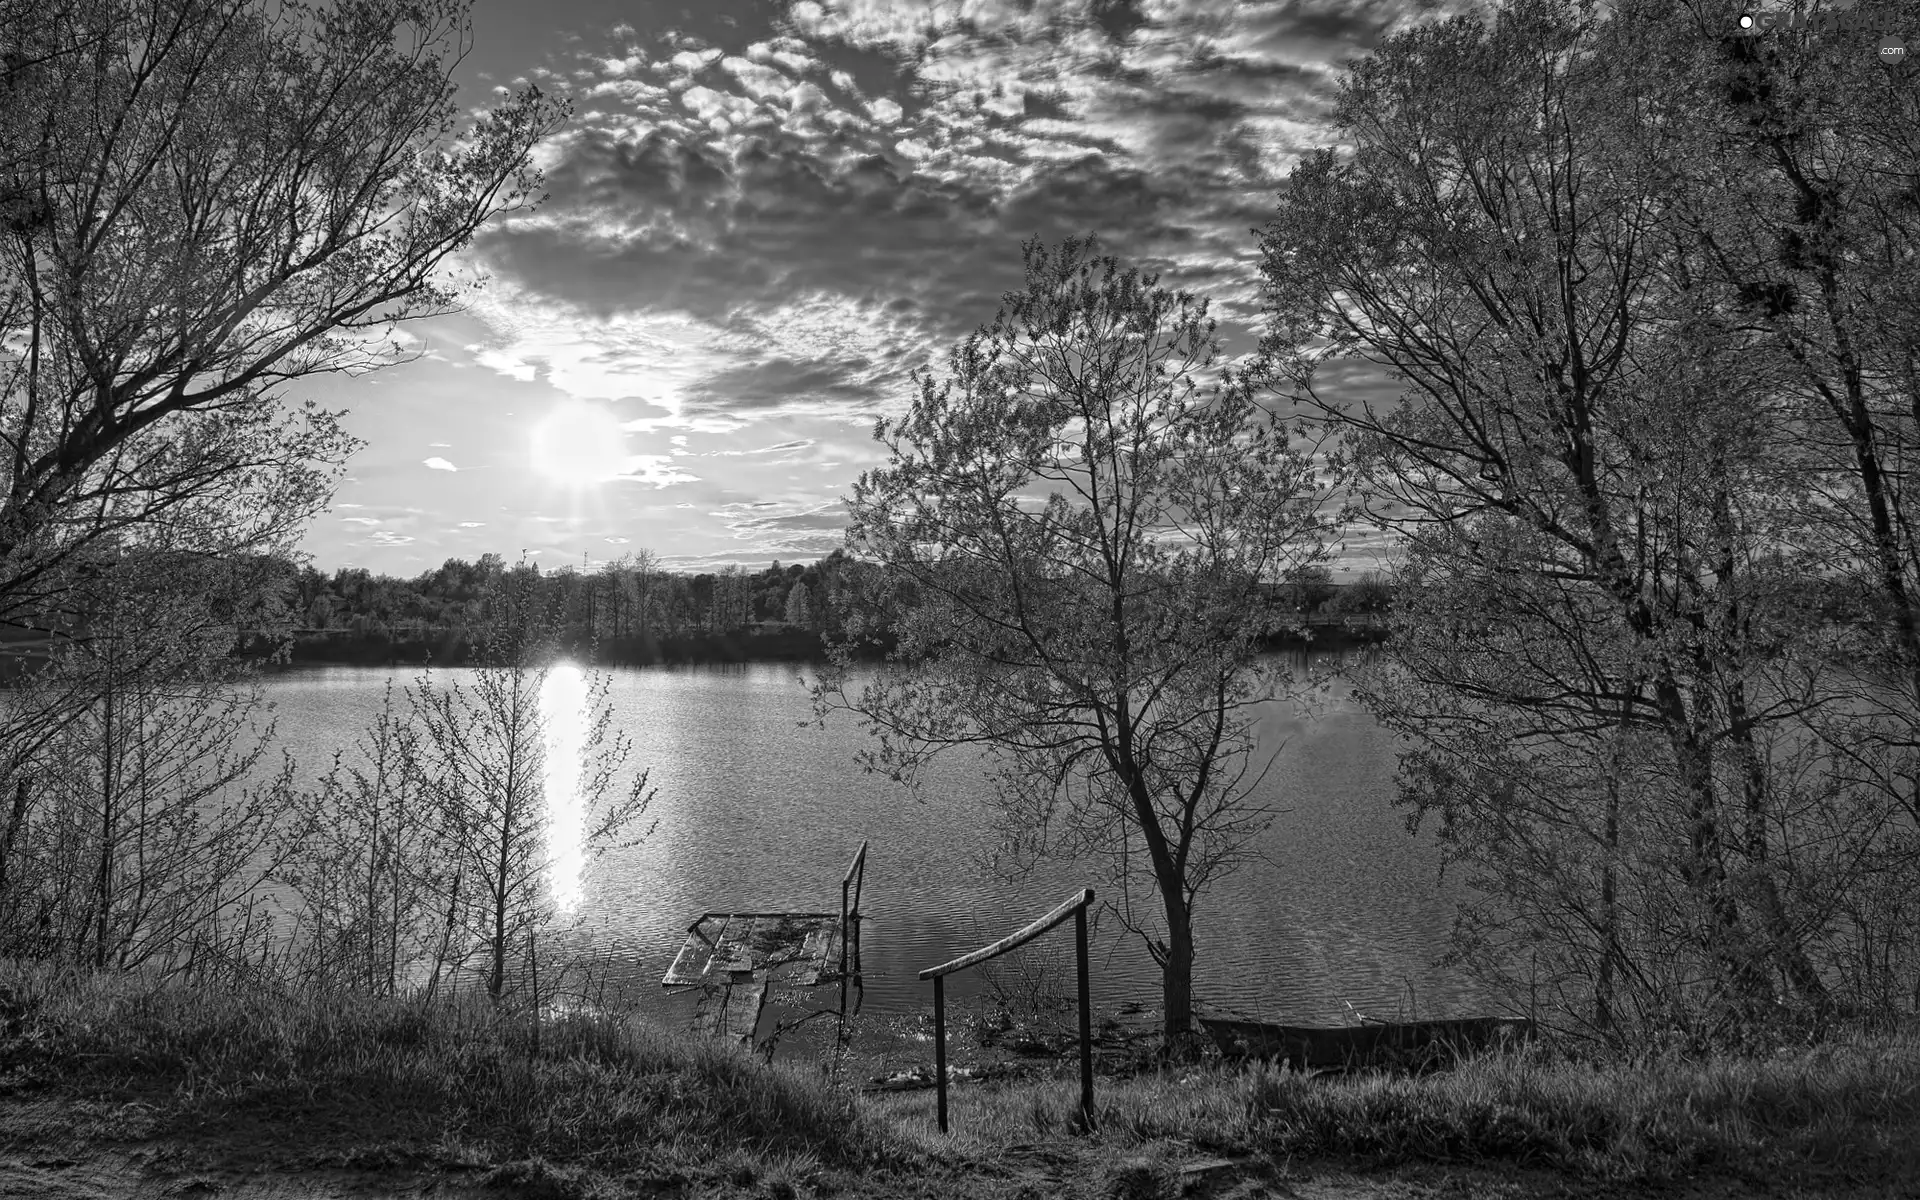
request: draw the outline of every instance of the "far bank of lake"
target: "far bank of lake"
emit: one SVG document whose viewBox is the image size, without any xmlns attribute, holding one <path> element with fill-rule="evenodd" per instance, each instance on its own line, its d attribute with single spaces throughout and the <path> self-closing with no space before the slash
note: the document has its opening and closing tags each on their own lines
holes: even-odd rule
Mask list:
<svg viewBox="0 0 1920 1200">
<path fill-rule="evenodd" d="M 729 631 L 698 631 L 603 638 L 577 647 L 579 658 L 603 666 L 631 666 L 820 662 L 827 657 L 827 639 L 816 631 L 771 622 Z M 240 653 L 257 658 L 280 654 L 292 665 L 416 666 L 420 665 L 463 666 L 472 664 L 474 645 L 465 631 L 439 630 L 361 631 L 348 629 L 299 629 L 286 636 L 255 635 L 244 639 Z M 1384 617 L 1313 617 L 1296 630 L 1288 630 L 1268 640 L 1267 647 L 1275 652 L 1305 648 L 1339 650 L 1380 642 L 1388 636 Z M 858 649 L 857 657 L 875 662 L 893 649 L 892 638 L 883 637 Z"/>
</svg>

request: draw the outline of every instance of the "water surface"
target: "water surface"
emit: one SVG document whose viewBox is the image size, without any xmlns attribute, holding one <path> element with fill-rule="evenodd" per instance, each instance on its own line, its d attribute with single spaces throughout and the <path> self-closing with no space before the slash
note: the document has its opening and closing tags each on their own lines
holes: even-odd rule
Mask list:
<svg viewBox="0 0 1920 1200">
<path fill-rule="evenodd" d="M 603 857 L 585 872 L 580 908 L 598 947 L 636 976 L 658 982 L 692 920 L 705 911 L 838 910 L 840 879 L 860 840 L 871 843 L 861 910 L 866 1012 L 921 1012 L 931 1001 L 915 973 L 1008 933 L 1086 885 L 1113 899 L 1096 871 L 1068 864 L 1010 884 L 981 869 L 992 847 L 977 762 L 954 758 L 933 771 L 919 799 L 885 778 L 860 773 L 853 760 L 867 735 L 844 713 L 817 729 L 791 664 L 614 669 L 610 702 L 634 749 L 616 789 L 644 766 L 656 791 L 657 831 L 640 846 Z M 1216 1006 L 1271 1020 L 1338 1021 L 1357 1014 L 1443 1016 L 1490 1010 L 1455 973 L 1436 966 L 1461 889 L 1438 878 L 1438 851 L 1431 838 L 1410 838 L 1391 803 L 1394 741 L 1338 689 L 1316 719 L 1302 720 L 1277 705 L 1262 717 L 1261 754 L 1281 750 L 1255 797 L 1281 811 L 1255 846 L 1265 856 L 1216 884 L 1198 901 L 1196 995 Z M 410 682 L 413 670 L 326 666 L 290 671 L 268 682 L 281 740 L 311 777 L 378 709 L 386 681 Z M 1140 941 L 1108 911 L 1096 922 L 1093 993 L 1096 1006 L 1158 1002 L 1158 972 Z M 1071 991 L 1071 925 L 1049 938 L 1027 965 L 1050 969 Z M 956 998 L 981 988 L 977 972 L 950 981 Z"/>
</svg>

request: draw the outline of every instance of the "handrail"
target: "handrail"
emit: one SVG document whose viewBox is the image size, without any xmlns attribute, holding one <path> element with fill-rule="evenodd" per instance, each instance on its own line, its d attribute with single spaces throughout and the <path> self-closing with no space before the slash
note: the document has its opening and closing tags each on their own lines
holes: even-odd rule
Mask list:
<svg viewBox="0 0 1920 1200">
<path fill-rule="evenodd" d="M 1092 888 L 1083 888 L 1080 893 L 1025 927 L 993 943 L 941 965 L 919 972 L 919 979 L 933 982 L 935 1063 L 938 1127 L 944 1135 L 948 1130 L 944 979 L 948 975 L 1014 950 L 1062 923 L 1069 917 L 1074 917 L 1079 1027 L 1081 1094 L 1079 1126 L 1090 1133 L 1094 1126 L 1091 1018 L 1090 1013 L 1087 911 L 1095 897 Z"/>
<path fill-rule="evenodd" d="M 1083 888 L 1080 893 L 1022 929 L 991 944 L 941 965 L 920 971 L 917 977 L 923 981 L 941 977 L 1006 953 L 1047 932 L 1074 914 L 1090 905 L 1094 897 L 1093 889 Z"/>
<path fill-rule="evenodd" d="M 856 872 L 862 872 L 869 842 L 863 840 L 848 868 L 842 886 L 849 884 L 854 880 Z"/>
</svg>

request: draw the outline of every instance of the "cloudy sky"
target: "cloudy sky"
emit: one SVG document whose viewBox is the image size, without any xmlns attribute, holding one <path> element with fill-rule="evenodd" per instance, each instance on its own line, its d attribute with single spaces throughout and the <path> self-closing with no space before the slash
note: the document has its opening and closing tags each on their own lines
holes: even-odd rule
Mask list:
<svg viewBox="0 0 1920 1200">
<path fill-rule="evenodd" d="M 905 405 L 908 375 L 993 315 L 1000 294 L 1020 284 L 1020 242 L 1094 232 L 1114 251 L 1212 299 L 1233 353 L 1250 349 L 1258 308 L 1253 234 L 1296 155 L 1329 139 L 1318 123 L 1341 63 L 1405 25 L 1443 15 L 1427 0 L 704 0 L 691 6 L 600 0 L 476 0 L 460 99 L 482 105 L 493 88 L 532 81 L 574 96 L 575 119 L 538 152 L 552 198 L 534 214 L 490 226 L 467 257 L 490 278 L 469 312 L 409 326 L 421 356 L 401 366 L 316 387 L 367 444 L 304 544 L 322 570 L 353 564 L 404 576 L 488 550 L 549 565 L 601 561 L 643 547 L 677 569 L 814 559 L 840 544 L 844 497 L 858 473 L 879 462 L 872 419 Z"/>
</svg>

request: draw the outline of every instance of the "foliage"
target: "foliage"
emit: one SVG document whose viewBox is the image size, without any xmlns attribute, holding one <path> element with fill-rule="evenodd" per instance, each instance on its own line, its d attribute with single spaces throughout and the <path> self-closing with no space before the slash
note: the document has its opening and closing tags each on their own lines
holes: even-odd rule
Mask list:
<svg viewBox="0 0 1920 1200">
<path fill-rule="evenodd" d="M 1322 495 L 1310 461 L 1258 412 L 1242 380 L 1222 369 L 1205 302 L 1097 255 L 1092 242 L 1071 240 L 1056 249 L 1027 244 L 1025 291 L 1008 294 L 998 317 L 951 352 L 945 381 L 923 372 L 907 415 L 875 427 L 889 460 L 856 482 L 848 544 L 878 564 L 875 593 L 813 689 L 818 715 L 841 707 L 862 715 L 877 742 L 862 764 L 912 785 L 931 756 L 964 745 L 984 753 L 1006 843 L 1016 864 L 1051 855 L 1094 856 L 1122 880 L 1154 888 L 1161 917 L 1144 937 L 1163 972 L 1167 1042 L 1181 1051 L 1191 1029 L 1192 909 L 1198 891 L 1239 860 L 1268 815 L 1251 797 L 1251 728 L 1257 706 L 1298 691 L 1277 661 L 1255 657 L 1260 641 L 1285 621 L 1270 584 L 1325 555 Z M 889 613 L 900 642 L 891 669 L 849 696 L 850 646 L 875 611 Z"/>
<path fill-rule="evenodd" d="M 785 620 L 790 625 L 801 628 L 809 628 L 813 626 L 814 614 L 813 602 L 804 579 L 796 579 L 788 595 L 785 608 Z"/>
<path fill-rule="evenodd" d="M 1339 441 L 1371 520 L 1402 538 L 1390 651 L 1361 687 L 1369 707 L 1415 746 L 1402 760 L 1402 800 L 1440 820 L 1450 856 L 1470 863 L 1492 899 L 1464 914 L 1461 952 L 1514 987 L 1523 976 L 1565 1002 L 1559 1016 L 1610 1038 L 1678 1024 L 1702 1039 L 1753 1037 L 1783 1016 L 1777 997 L 1817 1024 L 1832 1011 L 1849 950 L 1837 910 L 1854 890 L 1902 863 L 1904 796 L 1846 786 L 1831 758 L 1809 753 L 1810 718 L 1836 709 L 1824 632 L 1799 612 L 1808 576 L 1830 570 L 1822 529 L 1845 509 L 1822 460 L 1830 451 L 1784 367 L 1754 353 L 1752 317 L 1705 236 L 1727 234 L 1723 210 L 1754 178 L 1712 139 L 1743 137 L 1717 97 L 1715 9 L 1519 0 L 1483 22 L 1463 17 L 1392 37 L 1344 80 L 1334 120 L 1355 150 L 1313 154 L 1295 171 L 1262 244 L 1273 331 L 1266 348 L 1277 378 Z M 1407 389 L 1392 405 L 1321 387 L 1325 365 L 1342 359 L 1383 367 Z M 1878 88 L 1864 67 L 1825 82 Z"/>
<path fill-rule="evenodd" d="M 216 973 L 232 969 L 264 932 L 256 891 L 291 850 L 279 817 L 292 793 L 292 763 L 263 773 L 272 726 L 259 721 L 261 697 L 225 658 L 232 628 L 212 617 L 221 582 L 216 564 L 150 555 L 129 555 L 95 567 L 85 584 L 85 619 L 36 675 L 6 694 L 6 781 L 12 801 L 0 850 L 0 934 L 11 952 L 122 969 L 144 965 Z"/>
<path fill-rule="evenodd" d="M 847 593 L 864 566 L 838 550 L 815 563 L 691 575 L 665 570 L 651 552 L 641 551 L 582 571 L 569 566 L 535 575 L 544 602 L 556 611 L 561 643 L 576 650 L 595 643 L 608 655 L 673 639 L 688 639 L 704 633 L 731 635 L 776 622 L 835 634 L 842 630 L 830 598 Z M 287 569 L 286 602 L 306 635 L 329 631 L 454 643 L 473 637 L 486 618 L 483 595 L 507 570 L 499 555 L 486 554 L 477 563 L 455 558 L 411 579 L 374 574 L 363 568 L 340 568 L 329 576 L 309 566 Z M 804 614 L 791 605 L 795 587 L 803 584 Z"/>
</svg>

